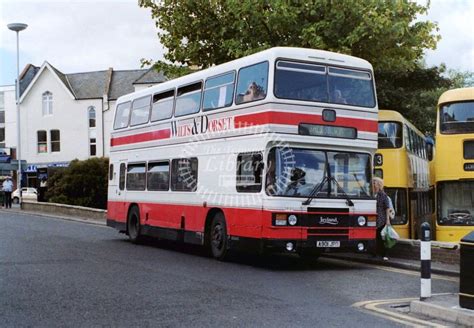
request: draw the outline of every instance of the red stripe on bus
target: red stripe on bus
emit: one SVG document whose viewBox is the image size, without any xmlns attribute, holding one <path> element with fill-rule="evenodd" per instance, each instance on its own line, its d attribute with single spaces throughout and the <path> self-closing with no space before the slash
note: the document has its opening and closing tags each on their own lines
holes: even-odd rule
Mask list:
<svg viewBox="0 0 474 328">
<path fill-rule="evenodd" d="M 170 138 L 171 134 L 171 129 L 163 129 L 165 130 L 160 130 L 131 135 L 121 137 L 111 138 L 111 146 L 117 146 L 136 143 Z"/>
<path fill-rule="evenodd" d="M 301 123 L 309 123 L 348 127 L 355 127 L 360 131 L 377 133 L 378 129 L 378 122 L 366 119 L 338 117 L 335 122 L 327 122 L 323 120 L 321 115 L 292 113 L 284 112 L 271 111 L 269 112 L 258 113 L 236 116 L 234 119 L 234 127 L 239 128 L 269 124 L 277 124 L 298 126 Z M 136 143 L 163 139 L 167 139 L 171 137 L 171 129 L 160 130 L 148 132 L 120 137 L 111 138 L 111 146 L 117 146 Z"/>
<path fill-rule="evenodd" d="M 281 211 L 275 211 L 256 209 L 251 209 L 229 208 L 221 207 L 225 217 L 229 233 L 234 236 L 257 238 L 286 239 L 291 239 L 306 240 L 308 233 L 308 229 L 314 229 L 315 227 L 280 227 L 272 226 L 272 213 L 281 213 Z M 139 203 L 140 215 L 140 222 L 147 225 L 166 228 L 180 229 L 183 217 L 185 218 L 184 225 L 186 231 L 190 231 L 203 232 L 206 218 L 210 208 L 196 205 L 161 204 L 151 203 Z M 130 202 L 126 202 L 108 201 L 107 218 L 119 222 L 126 223 L 126 220 Z M 374 227 L 345 227 L 343 228 L 349 230 L 348 239 L 374 239 L 376 231 Z M 350 214 L 353 215 L 359 215 L 360 213 Z M 323 227 L 317 227 L 319 229 Z"/>
<path fill-rule="evenodd" d="M 335 126 L 356 127 L 359 131 L 372 132 L 378 132 L 378 125 L 377 121 L 355 118 L 337 117 L 335 122 L 327 122 L 323 120 L 321 115 L 292 113 L 284 112 L 264 112 L 262 113 L 257 113 L 238 116 L 235 117 L 234 122 L 236 128 L 240 128 L 255 125 L 273 124 L 294 125 L 298 125 L 301 123 L 308 123 L 330 125 Z"/>
</svg>

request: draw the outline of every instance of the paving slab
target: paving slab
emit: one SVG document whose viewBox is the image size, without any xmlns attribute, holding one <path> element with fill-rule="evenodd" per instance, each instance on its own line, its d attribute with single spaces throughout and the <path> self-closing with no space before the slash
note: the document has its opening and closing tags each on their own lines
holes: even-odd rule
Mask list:
<svg viewBox="0 0 474 328">
<path fill-rule="evenodd" d="M 467 309 L 459 307 L 459 297 L 457 293 L 456 294 L 440 295 L 435 295 L 422 301 L 418 300 L 412 301 L 410 303 L 410 311 L 414 313 L 425 315 L 433 318 L 442 320 L 468 327 L 474 327 L 474 310 Z"/>
</svg>

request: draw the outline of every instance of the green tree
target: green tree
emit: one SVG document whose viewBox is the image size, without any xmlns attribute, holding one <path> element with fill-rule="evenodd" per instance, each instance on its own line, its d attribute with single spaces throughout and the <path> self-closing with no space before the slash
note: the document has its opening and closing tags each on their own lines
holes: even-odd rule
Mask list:
<svg viewBox="0 0 474 328">
<path fill-rule="evenodd" d="M 151 9 L 152 18 L 155 19 L 159 40 L 168 51 L 164 57 L 168 62 L 203 68 L 218 64 L 275 46 L 291 46 L 329 50 L 361 57 L 371 62 L 375 68 L 413 70 L 418 59 L 422 59 L 424 49 L 435 49 L 438 38 L 436 24 L 428 21 L 415 21 L 418 15 L 425 13 L 428 7 L 406 0 L 383 1 L 379 0 L 317 0 L 297 1 L 275 0 L 270 1 L 242 0 L 139 0 L 139 5 Z"/>
<path fill-rule="evenodd" d="M 57 171 L 54 175 L 49 178 L 47 196 L 49 202 L 105 209 L 107 208 L 108 158 L 92 158 L 84 161 L 73 160 L 66 169 Z"/>
<path fill-rule="evenodd" d="M 167 49 L 163 61 L 154 62 L 155 67 L 170 77 L 174 77 L 189 73 L 189 67 L 204 68 L 225 62 L 275 46 L 292 46 L 327 50 L 352 55 L 366 59 L 373 65 L 377 87 L 379 108 L 398 110 L 424 132 L 433 133 L 435 127 L 437 99 L 444 90 L 464 84 L 472 78 L 472 74 L 447 71 L 444 66 L 428 68 L 423 62 L 423 52 L 428 49 L 435 49 L 439 37 L 437 24 L 417 19 L 419 15 L 426 13 L 429 7 L 429 0 L 425 6 L 410 0 L 314 0 L 301 1 L 273 0 L 139 0 L 139 5 L 150 9 L 158 31 L 159 42 Z M 144 60 L 143 64 L 153 64 L 152 60 Z"/>
</svg>

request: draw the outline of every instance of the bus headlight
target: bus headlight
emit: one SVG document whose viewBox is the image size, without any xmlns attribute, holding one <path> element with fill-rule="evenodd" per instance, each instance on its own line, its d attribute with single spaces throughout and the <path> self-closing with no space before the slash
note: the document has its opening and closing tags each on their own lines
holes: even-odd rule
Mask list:
<svg viewBox="0 0 474 328">
<path fill-rule="evenodd" d="M 294 215 L 289 215 L 288 217 L 288 221 L 289 225 L 293 226 L 297 224 L 297 217 Z"/>
<path fill-rule="evenodd" d="M 358 219 L 358 225 L 360 226 L 364 226 L 366 223 L 366 218 L 363 216 L 359 216 Z"/>
<path fill-rule="evenodd" d="M 365 246 L 364 243 L 358 243 L 357 248 L 359 249 L 357 250 L 361 252 L 365 250 Z"/>
</svg>

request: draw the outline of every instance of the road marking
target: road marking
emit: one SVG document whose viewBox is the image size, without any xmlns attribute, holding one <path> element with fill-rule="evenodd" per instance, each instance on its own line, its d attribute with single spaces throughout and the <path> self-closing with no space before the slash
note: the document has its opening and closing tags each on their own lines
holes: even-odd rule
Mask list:
<svg viewBox="0 0 474 328">
<path fill-rule="evenodd" d="M 393 312 L 379 307 L 385 305 L 390 304 L 403 303 L 410 302 L 414 300 L 418 300 L 420 298 L 403 298 L 399 299 L 380 300 L 366 301 L 362 301 L 352 304 L 352 307 L 363 309 L 371 312 L 371 314 L 399 323 L 412 327 L 436 327 L 434 328 L 449 327 L 436 323 L 416 318 L 400 313 Z M 432 296 L 439 295 L 446 295 L 450 293 L 443 293 L 441 294 L 435 294 Z"/>
</svg>

